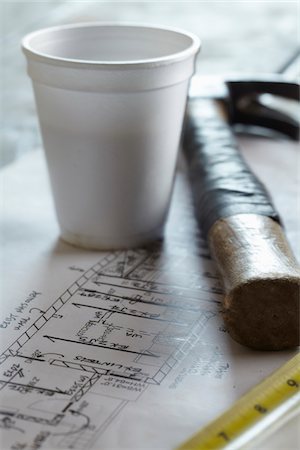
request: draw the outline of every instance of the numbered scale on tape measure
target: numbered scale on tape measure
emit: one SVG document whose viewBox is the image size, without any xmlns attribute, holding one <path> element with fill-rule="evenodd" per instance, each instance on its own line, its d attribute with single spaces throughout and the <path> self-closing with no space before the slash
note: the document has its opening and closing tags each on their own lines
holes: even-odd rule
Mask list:
<svg viewBox="0 0 300 450">
<path fill-rule="evenodd" d="M 181 445 L 177 450 L 197 450 L 220 449 L 232 450 L 241 448 L 253 440 L 261 433 L 274 426 L 285 422 L 290 417 L 300 409 L 300 354 L 297 355 L 251 390 L 242 397 L 228 410 L 214 421 L 194 435 L 191 439 Z"/>
</svg>

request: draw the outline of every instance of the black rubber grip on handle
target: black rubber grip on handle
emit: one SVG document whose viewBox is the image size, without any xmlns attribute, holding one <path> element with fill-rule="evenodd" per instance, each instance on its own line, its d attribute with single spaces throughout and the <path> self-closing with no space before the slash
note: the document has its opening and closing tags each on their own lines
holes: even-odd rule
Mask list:
<svg viewBox="0 0 300 450">
<path fill-rule="evenodd" d="M 253 173 L 240 153 L 232 132 L 229 125 L 223 120 L 218 112 L 209 105 L 207 100 L 196 99 L 189 102 L 183 134 L 183 151 L 187 160 L 197 219 L 200 226 L 206 237 L 212 225 L 219 219 L 238 214 L 255 214 L 267 216 L 280 223 L 280 218 L 272 203 L 270 196 L 264 186 Z M 206 106 L 211 111 L 206 114 L 205 110 Z"/>
</svg>

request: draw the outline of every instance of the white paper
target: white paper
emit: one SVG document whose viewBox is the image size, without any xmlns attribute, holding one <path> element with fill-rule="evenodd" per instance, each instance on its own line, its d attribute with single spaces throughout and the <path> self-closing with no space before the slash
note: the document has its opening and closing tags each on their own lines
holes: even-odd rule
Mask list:
<svg viewBox="0 0 300 450">
<path fill-rule="evenodd" d="M 44 161 L 40 153 L 36 152 L 7 168 L 1 175 L 2 202 L 1 311 L 0 403 L 1 449 L 126 449 L 172 449 L 222 412 L 251 387 L 294 355 L 295 351 L 275 352 L 257 352 L 243 347 L 230 339 L 220 316 L 222 289 L 206 246 L 199 234 L 195 221 L 188 184 L 183 173 L 178 173 L 172 205 L 164 241 L 149 248 L 105 253 L 81 250 L 60 241 L 47 180 Z M 248 156 L 267 183 L 286 221 L 288 234 L 296 251 L 296 236 L 300 226 L 295 211 L 297 189 L 295 162 L 295 146 L 288 144 L 284 161 L 278 165 L 276 158 L 282 158 L 280 148 L 263 141 L 243 141 Z M 286 433 L 286 448 L 296 448 L 297 431 L 295 426 Z M 263 144 L 264 150 L 257 154 L 258 143 Z M 257 143 L 253 151 L 247 148 Z M 281 183 L 275 181 L 280 175 Z"/>
</svg>

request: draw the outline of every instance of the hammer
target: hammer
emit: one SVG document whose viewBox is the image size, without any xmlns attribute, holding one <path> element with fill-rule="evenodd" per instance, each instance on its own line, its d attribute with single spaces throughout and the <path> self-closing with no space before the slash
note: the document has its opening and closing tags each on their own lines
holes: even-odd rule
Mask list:
<svg viewBox="0 0 300 450">
<path fill-rule="evenodd" d="M 280 218 L 273 205 L 267 190 L 247 165 L 239 151 L 230 126 L 222 116 L 214 101 L 200 98 L 193 98 L 189 100 L 186 123 L 183 134 L 183 149 L 188 165 L 196 215 L 201 229 L 208 242 L 211 254 L 216 263 L 225 291 L 223 303 L 223 317 L 229 333 L 235 341 L 252 348 L 262 350 L 280 350 L 298 346 L 299 340 L 300 269 L 284 234 Z M 253 82 L 245 81 L 235 81 L 227 84 L 231 106 L 231 123 L 238 122 L 238 106 L 247 104 L 248 110 L 240 114 L 243 124 L 253 122 L 255 108 L 261 115 L 262 125 L 279 130 L 296 140 L 300 131 L 298 123 L 268 109 L 264 111 L 258 100 L 258 95 L 267 89 L 266 79 Z M 299 85 L 278 79 L 271 82 L 272 89 L 294 99 L 299 98 Z M 247 101 L 241 102 L 242 95 Z"/>
</svg>

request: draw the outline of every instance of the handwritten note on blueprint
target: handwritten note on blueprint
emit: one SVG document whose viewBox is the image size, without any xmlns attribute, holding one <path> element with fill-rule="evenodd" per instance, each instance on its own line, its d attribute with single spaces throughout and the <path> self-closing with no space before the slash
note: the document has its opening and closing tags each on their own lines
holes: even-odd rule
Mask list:
<svg viewBox="0 0 300 450">
<path fill-rule="evenodd" d="M 0 417 L 1 449 L 19 450 L 24 449 L 171 449 L 219 414 L 244 392 L 292 356 L 293 352 L 273 353 L 259 353 L 244 348 L 232 341 L 224 328 L 220 314 L 222 291 L 215 267 L 195 223 L 188 184 L 183 174 L 178 175 L 165 239 L 148 248 L 104 253 L 76 249 L 60 241 L 45 176 L 44 162 L 37 152 L 2 172 L 3 199 L 3 228 L 4 250 L 1 298 Z"/>
</svg>

